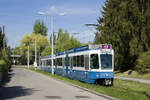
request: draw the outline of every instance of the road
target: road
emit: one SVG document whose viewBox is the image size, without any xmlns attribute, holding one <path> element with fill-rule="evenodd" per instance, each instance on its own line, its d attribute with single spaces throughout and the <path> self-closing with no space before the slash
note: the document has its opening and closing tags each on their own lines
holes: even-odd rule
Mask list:
<svg viewBox="0 0 150 100">
<path fill-rule="evenodd" d="M 142 79 L 135 78 L 131 78 L 125 77 L 115 76 L 116 79 L 126 80 L 133 81 L 146 84 L 150 84 L 150 80 Z"/>
<path fill-rule="evenodd" d="M 2 87 L 0 87 L 0 100 L 107 100 L 107 98 L 101 97 L 99 96 L 83 90 L 76 87 L 72 86 L 60 81 L 38 73 L 28 70 L 21 68 L 15 68 L 11 69 L 13 70 L 10 74 L 6 84 Z"/>
</svg>

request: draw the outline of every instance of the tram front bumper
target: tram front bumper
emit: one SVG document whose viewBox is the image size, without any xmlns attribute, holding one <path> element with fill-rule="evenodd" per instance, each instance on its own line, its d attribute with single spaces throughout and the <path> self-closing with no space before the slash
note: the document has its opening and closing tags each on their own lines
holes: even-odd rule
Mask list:
<svg viewBox="0 0 150 100">
<path fill-rule="evenodd" d="M 110 79 L 114 78 L 114 73 L 112 72 L 89 72 L 88 75 L 89 73 L 89 78 L 92 79 L 103 79 L 101 78 L 106 79 Z"/>
</svg>

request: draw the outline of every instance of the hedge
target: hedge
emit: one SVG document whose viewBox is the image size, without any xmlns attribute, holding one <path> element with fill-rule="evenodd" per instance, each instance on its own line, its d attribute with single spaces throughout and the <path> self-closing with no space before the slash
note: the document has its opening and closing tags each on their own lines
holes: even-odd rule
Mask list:
<svg viewBox="0 0 150 100">
<path fill-rule="evenodd" d="M 3 72 L 8 70 L 8 68 L 7 63 L 3 60 L 1 58 L 0 63 L 0 71 Z"/>
</svg>

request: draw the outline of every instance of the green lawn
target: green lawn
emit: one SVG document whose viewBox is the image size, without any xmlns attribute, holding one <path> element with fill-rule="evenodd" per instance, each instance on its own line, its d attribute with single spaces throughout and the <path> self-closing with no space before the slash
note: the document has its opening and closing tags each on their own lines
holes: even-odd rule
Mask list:
<svg viewBox="0 0 150 100">
<path fill-rule="evenodd" d="M 135 78 L 148 79 L 150 80 L 150 73 L 143 74 L 139 74 L 139 73 L 135 71 L 130 70 L 122 73 L 120 72 L 115 72 L 115 76 L 119 76 L 126 77 Z"/>
<path fill-rule="evenodd" d="M 150 85 L 140 83 L 129 81 L 119 80 L 115 79 L 114 82 L 114 86 L 110 87 L 106 86 L 102 86 L 93 84 L 89 84 L 67 78 L 57 75 L 52 76 L 49 72 L 43 72 L 40 70 L 39 69 L 35 70 L 32 68 L 30 68 L 30 70 L 35 71 L 48 76 L 68 82 L 73 84 L 78 85 L 82 87 L 90 89 L 100 93 L 114 97 L 118 99 L 125 100 L 150 100 Z"/>
</svg>

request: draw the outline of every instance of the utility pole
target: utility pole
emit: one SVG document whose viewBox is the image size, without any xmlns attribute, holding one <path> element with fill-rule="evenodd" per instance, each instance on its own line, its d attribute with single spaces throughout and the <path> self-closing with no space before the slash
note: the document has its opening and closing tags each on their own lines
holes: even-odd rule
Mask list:
<svg viewBox="0 0 150 100">
<path fill-rule="evenodd" d="M 40 57 L 40 49 L 39 52 L 39 68 L 40 66 L 40 62 L 41 64 Z"/>
<path fill-rule="evenodd" d="M 54 66 L 53 61 L 54 53 L 53 40 L 53 16 L 50 16 L 51 22 L 50 20 L 51 24 L 51 28 L 52 40 L 52 60 L 51 58 L 52 66 L 52 75 L 54 75 Z"/>
<path fill-rule="evenodd" d="M 52 36 L 52 60 L 51 58 L 52 66 L 52 75 L 54 75 L 54 60 L 53 62 L 54 56 L 54 49 L 53 44 L 54 46 L 53 41 L 54 43 L 53 38 L 53 16 L 49 14 L 48 14 L 45 12 L 39 12 L 40 15 L 46 15 L 50 16 L 50 20 L 51 26 L 50 28 Z M 64 16 L 66 14 L 64 13 L 59 13 L 60 16 Z"/>
<path fill-rule="evenodd" d="M 28 64 L 27 62 L 28 66 L 28 70 L 29 68 L 30 59 L 29 56 L 29 44 L 28 47 Z"/>
<path fill-rule="evenodd" d="M 34 66 L 37 67 L 37 42 L 35 38 L 35 59 Z"/>
<path fill-rule="evenodd" d="M 14 56 L 13 57 L 13 63 L 15 67 L 15 61 Z M 13 55 L 14 55 L 14 48 L 13 50 Z"/>
</svg>

